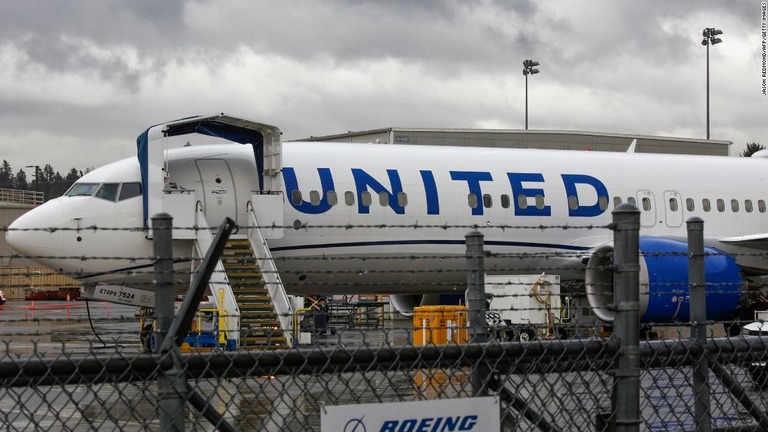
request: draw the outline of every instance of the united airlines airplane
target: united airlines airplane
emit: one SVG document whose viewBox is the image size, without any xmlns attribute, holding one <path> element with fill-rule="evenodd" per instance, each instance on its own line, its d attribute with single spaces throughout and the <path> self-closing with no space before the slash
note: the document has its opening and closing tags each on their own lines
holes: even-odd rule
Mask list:
<svg viewBox="0 0 768 432">
<path fill-rule="evenodd" d="M 745 158 L 602 152 L 345 143 L 281 142 L 280 164 L 265 166 L 265 139 L 238 138 L 241 129 L 222 131 L 233 124 L 229 117 L 203 117 L 185 121 L 184 131 L 228 138 L 231 143 L 187 146 L 162 151 L 162 161 L 153 165 L 146 150 L 153 142 L 146 132 L 139 140 L 139 157 L 118 161 L 85 174 L 66 194 L 26 213 L 9 227 L 6 240 L 19 252 L 86 283 L 106 283 L 146 288 L 151 279 L 152 247 L 147 228 L 152 209 L 153 178 L 163 178 L 159 194 L 187 193 L 203 209 L 211 227 L 230 217 L 241 225 L 249 225 L 249 203 L 254 195 L 277 195 L 272 211 L 286 227 L 267 241 L 285 286 L 291 293 L 389 293 L 395 307 L 406 314 L 419 304 L 440 304 L 448 295 L 465 293 L 465 236 L 473 226 L 483 227 L 487 273 L 530 273 L 543 266 L 567 281 L 585 282 L 588 298 L 597 317 L 612 322 L 609 255 L 612 249 L 612 232 L 606 229 L 578 229 L 585 226 L 604 227 L 611 222 L 611 209 L 627 201 L 641 209 L 641 288 L 643 321 L 652 322 L 688 319 L 686 238 L 685 221 L 694 215 L 703 218 L 708 251 L 707 270 L 709 319 L 730 319 L 742 299 L 748 278 L 765 275 L 768 266 L 759 253 L 768 248 L 768 219 L 766 204 L 768 185 L 768 152 Z M 174 255 L 182 261 L 192 258 L 192 239 L 174 240 Z M 169 125 L 160 126 L 162 137 L 180 133 Z M 270 185 L 265 177 L 271 172 L 274 183 Z M 77 257 L 109 257 L 105 259 L 81 259 Z"/>
</svg>

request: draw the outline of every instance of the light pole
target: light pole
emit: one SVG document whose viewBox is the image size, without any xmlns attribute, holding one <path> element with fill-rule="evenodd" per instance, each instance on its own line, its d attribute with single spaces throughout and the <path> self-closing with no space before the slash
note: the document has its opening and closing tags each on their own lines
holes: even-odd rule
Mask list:
<svg viewBox="0 0 768 432">
<path fill-rule="evenodd" d="M 539 62 L 532 60 L 524 60 L 523 65 L 524 65 L 523 74 L 525 77 L 525 129 L 528 130 L 528 75 L 538 74 L 540 71 L 534 67 L 540 65 Z"/>
<path fill-rule="evenodd" d="M 39 192 L 39 183 L 38 179 L 40 167 L 37 165 L 28 165 L 30 166 L 25 166 L 25 168 L 33 168 L 35 169 L 34 174 L 34 180 L 35 184 L 34 188 L 35 192 Z"/>
<path fill-rule="evenodd" d="M 722 40 L 716 36 L 723 34 L 722 31 L 714 28 L 705 28 L 702 33 L 703 38 L 702 45 L 706 46 L 707 51 L 706 64 L 706 139 L 710 140 L 710 109 L 709 86 L 709 46 L 717 44 L 722 42 Z"/>
</svg>

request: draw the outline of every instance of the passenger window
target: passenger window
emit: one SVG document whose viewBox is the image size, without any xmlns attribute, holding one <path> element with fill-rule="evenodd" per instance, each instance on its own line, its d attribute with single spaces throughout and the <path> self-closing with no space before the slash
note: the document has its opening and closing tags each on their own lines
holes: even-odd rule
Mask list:
<svg viewBox="0 0 768 432">
<path fill-rule="evenodd" d="M 599 206 L 600 209 L 604 211 L 607 209 L 608 205 L 608 198 L 604 196 L 600 196 L 598 200 Z M 539 199 L 539 195 L 537 195 L 537 208 L 543 208 L 543 197 L 541 198 L 542 207 L 538 206 L 539 202 L 538 197 Z"/>
<path fill-rule="evenodd" d="M 74 183 L 71 188 L 67 191 L 66 196 L 89 196 L 93 195 L 98 188 L 99 184 L 87 183 Z"/>
<path fill-rule="evenodd" d="M 717 208 L 718 212 L 723 212 L 725 211 L 725 207 L 724 200 L 722 199 L 718 199 L 716 200 Z"/>
<path fill-rule="evenodd" d="M 760 213 L 765 213 L 766 211 L 766 204 L 764 200 L 759 200 L 758 203 L 758 209 Z"/>
<path fill-rule="evenodd" d="M 300 190 L 297 189 L 292 191 L 291 196 L 291 200 L 292 204 L 296 205 L 300 205 L 302 202 L 302 195 Z"/>
<path fill-rule="evenodd" d="M 738 212 L 739 210 L 739 201 L 735 199 L 732 199 L 731 202 L 731 210 L 734 212 Z"/>
<path fill-rule="evenodd" d="M 388 192 L 382 191 L 378 193 L 379 201 L 380 205 L 384 207 L 389 205 L 389 197 L 387 193 Z"/>
<path fill-rule="evenodd" d="M 693 199 L 691 198 L 687 198 L 686 201 L 686 206 L 688 211 L 691 212 L 695 210 L 695 203 Z"/>
<path fill-rule="evenodd" d="M 313 205 L 319 205 L 320 201 L 320 194 L 317 190 L 314 190 L 310 191 L 310 203 Z"/>
<path fill-rule="evenodd" d="M 372 198 L 370 192 L 366 191 L 362 191 L 360 195 L 361 204 L 367 207 L 371 206 L 372 202 Z"/>
<path fill-rule="evenodd" d="M 544 209 L 545 205 L 544 200 L 544 196 L 542 195 L 537 195 L 535 196 L 536 208 L 540 210 L 543 209 Z"/>
<path fill-rule="evenodd" d="M 521 209 L 526 209 L 528 205 L 527 201 L 527 197 L 523 194 L 519 194 L 517 197 L 517 206 Z"/>
<path fill-rule="evenodd" d="M 642 200 L 642 207 L 644 211 L 650 211 L 651 209 L 651 200 L 647 197 L 643 197 Z"/>
<path fill-rule="evenodd" d="M 636 199 L 633 197 L 628 197 L 627 200 L 628 203 L 636 206 Z"/>
<path fill-rule="evenodd" d="M 126 183 L 122 184 L 119 197 L 119 201 L 121 201 L 138 196 L 140 196 L 142 192 L 141 187 L 141 183 Z"/>
<path fill-rule="evenodd" d="M 573 195 L 569 195 L 568 198 L 568 204 L 570 209 L 573 210 L 577 209 L 578 207 L 578 200 L 577 196 Z"/>
<path fill-rule="evenodd" d="M 501 197 L 501 206 L 504 208 L 509 208 L 510 206 L 510 200 L 509 195 L 505 194 L 502 194 Z"/>
<path fill-rule="evenodd" d="M 471 193 L 469 194 L 468 195 L 468 203 L 469 207 L 474 209 L 475 208 L 478 206 L 478 200 L 476 195 Z"/>
<path fill-rule="evenodd" d="M 619 197 L 614 197 L 613 201 L 614 203 L 614 208 L 618 207 L 622 202 L 621 198 Z"/>
<path fill-rule="evenodd" d="M 114 202 L 116 200 L 119 184 L 117 183 L 104 183 L 99 189 L 96 193 L 95 197 L 103 199 Z"/>
<path fill-rule="evenodd" d="M 331 190 L 327 192 L 327 199 L 329 206 L 333 206 L 337 205 L 338 201 L 336 192 L 332 190 Z"/>
<path fill-rule="evenodd" d="M 353 206 L 355 203 L 355 197 L 353 192 L 351 191 L 346 191 L 345 194 L 345 203 L 349 206 Z"/>
<path fill-rule="evenodd" d="M 397 201 L 399 206 L 403 208 L 407 206 L 407 194 L 404 192 L 398 192 L 397 197 Z"/>
<path fill-rule="evenodd" d="M 745 211 L 749 213 L 753 212 L 753 204 L 751 200 L 747 199 L 746 201 L 745 199 Z"/>
<path fill-rule="evenodd" d="M 702 205 L 703 209 L 705 212 L 709 212 L 711 209 L 710 199 L 703 199 L 702 201 Z"/>
<path fill-rule="evenodd" d="M 492 198 L 490 194 L 484 194 L 483 197 L 483 204 L 485 208 L 489 208 L 492 207 Z"/>
<path fill-rule="evenodd" d="M 676 198 L 670 198 L 669 201 L 669 209 L 673 212 L 677 212 L 678 210 L 678 203 Z"/>
</svg>

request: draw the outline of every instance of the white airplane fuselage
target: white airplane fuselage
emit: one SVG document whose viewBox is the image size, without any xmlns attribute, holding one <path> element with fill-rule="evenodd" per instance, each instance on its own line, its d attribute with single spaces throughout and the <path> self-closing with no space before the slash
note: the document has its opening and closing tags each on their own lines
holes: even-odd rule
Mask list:
<svg viewBox="0 0 768 432">
<path fill-rule="evenodd" d="M 702 217 L 707 242 L 733 254 L 746 250 L 736 244 L 718 240 L 768 233 L 767 203 L 768 163 L 764 157 L 745 158 L 462 147 L 409 146 L 411 145 L 285 142 L 282 147 L 283 217 L 286 226 L 283 237 L 268 242 L 289 293 L 463 293 L 465 288 L 465 235 L 477 229 L 485 236 L 486 272 L 508 274 L 546 270 L 567 279 L 584 279 L 583 259 L 596 248 L 612 241 L 611 212 L 620 202 L 634 202 L 641 211 L 641 235 L 685 239 L 687 218 Z M 26 213 L 11 225 L 6 238 L 15 249 L 54 269 L 89 283 L 103 282 L 145 288 L 151 283 L 152 241 L 145 237 L 141 197 L 105 199 L 96 195 L 76 196 L 74 187 L 111 184 L 141 183 L 139 165 L 134 157 L 95 170 L 82 177 L 68 193 Z M 203 206 L 211 227 L 230 217 L 241 225 L 248 225 L 246 204 L 258 187 L 257 169 L 250 146 L 230 144 L 186 147 L 168 151 L 169 187 L 191 191 Z M 189 240 L 174 241 L 174 256 L 188 261 L 193 249 Z M 736 258 L 742 267 L 760 271 L 768 267 L 747 254 Z M 189 270 L 188 263 L 177 268 Z"/>
</svg>

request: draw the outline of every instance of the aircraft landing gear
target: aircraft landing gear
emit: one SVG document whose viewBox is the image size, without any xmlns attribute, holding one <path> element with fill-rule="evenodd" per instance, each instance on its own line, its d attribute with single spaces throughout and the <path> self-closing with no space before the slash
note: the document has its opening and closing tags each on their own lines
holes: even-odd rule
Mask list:
<svg viewBox="0 0 768 432">
<path fill-rule="evenodd" d="M 142 348 L 145 352 L 152 352 L 152 341 L 153 335 L 153 324 L 147 324 L 142 327 L 140 334 L 140 340 Z"/>
</svg>

